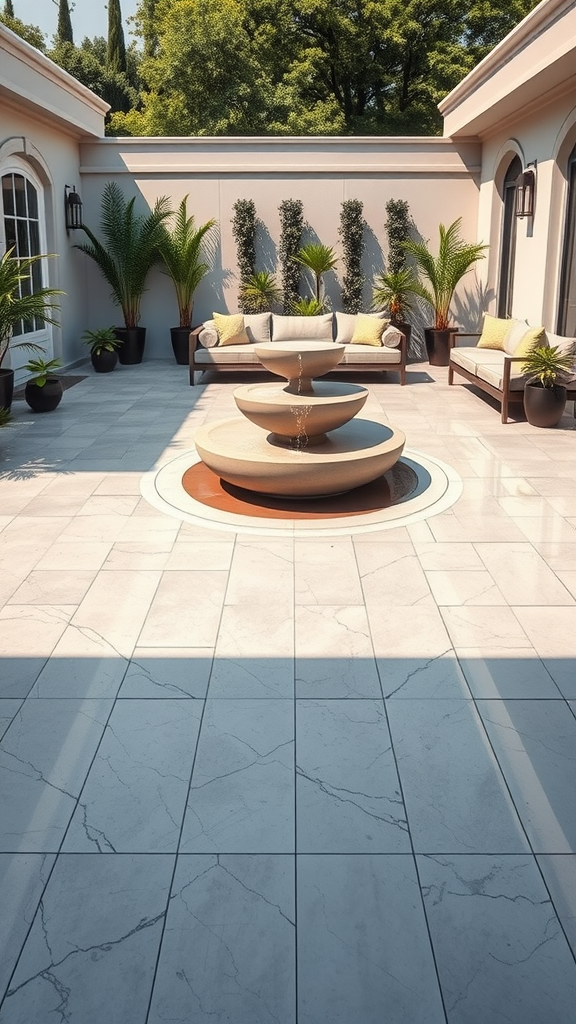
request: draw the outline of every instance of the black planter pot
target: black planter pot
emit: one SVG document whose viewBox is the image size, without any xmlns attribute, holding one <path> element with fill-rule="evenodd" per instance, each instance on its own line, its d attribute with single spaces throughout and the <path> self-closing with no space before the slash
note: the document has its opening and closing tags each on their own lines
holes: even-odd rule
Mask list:
<svg viewBox="0 0 576 1024">
<path fill-rule="evenodd" d="M 44 386 L 40 387 L 33 381 L 29 381 L 25 387 L 25 397 L 26 401 L 32 410 L 39 413 L 53 411 L 59 404 L 63 395 L 63 386 L 60 380 L 49 377 Z"/>
<path fill-rule="evenodd" d="M 450 349 L 450 336 L 455 333 L 453 329 L 443 330 L 438 330 L 434 328 L 424 328 L 425 341 L 428 358 L 430 364 L 436 366 L 447 366 L 449 363 Z"/>
<path fill-rule="evenodd" d="M 9 368 L 4 369 L 0 369 L 0 408 L 2 408 L 10 410 L 12 405 L 14 386 L 14 370 Z"/>
<path fill-rule="evenodd" d="M 116 336 L 121 343 L 118 353 L 119 362 L 123 365 L 133 365 L 141 363 L 143 358 L 146 334 L 146 328 L 137 327 L 129 329 L 123 328 L 114 328 Z"/>
<path fill-rule="evenodd" d="M 552 387 L 544 387 L 537 383 L 530 383 L 525 385 L 524 394 L 524 408 L 527 420 L 532 425 L 539 427 L 553 427 L 557 425 L 562 417 L 566 403 L 566 388 L 559 384 Z"/>
<path fill-rule="evenodd" d="M 94 351 L 91 352 L 91 363 L 96 373 L 107 373 L 114 370 L 118 361 L 118 355 L 117 351 L 102 350 L 98 353 Z"/>
<path fill-rule="evenodd" d="M 189 361 L 189 338 L 192 327 L 177 327 L 170 329 L 172 346 L 175 359 L 177 364 L 182 365 L 188 365 Z"/>
</svg>

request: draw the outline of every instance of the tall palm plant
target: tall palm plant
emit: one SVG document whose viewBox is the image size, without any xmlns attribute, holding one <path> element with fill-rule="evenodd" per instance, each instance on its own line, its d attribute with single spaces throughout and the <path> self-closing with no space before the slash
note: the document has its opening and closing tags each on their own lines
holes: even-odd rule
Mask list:
<svg viewBox="0 0 576 1024">
<path fill-rule="evenodd" d="M 257 313 L 270 311 L 275 303 L 279 303 L 283 293 L 277 284 L 275 276 L 271 273 L 266 271 L 257 271 L 241 286 L 241 294 L 245 303 Z"/>
<path fill-rule="evenodd" d="M 301 247 L 296 255 L 292 256 L 293 260 L 311 271 L 314 276 L 315 288 L 315 297 L 317 302 L 321 302 L 321 280 L 323 275 L 336 267 L 338 260 L 334 252 L 333 248 L 319 243 L 312 243 Z"/>
<path fill-rule="evenodd" d="M 389 315 L 392 322 L 397 323 L 404 322 L 412 306 L 409 296 L 413 293 L 416 282 L 412 269 L 406 267 L 399 270 L 382 273 L 375 278 L 373 286 L 373 309 L 378 311 L 385 310 Z"/>
<path fill-rule="evenodd" d="M 148 274 L 152 266 L 159 261 L 159 246 L 163 222 L 170 214 L 169 200 L 165 195 L 157 200 L 152 211 L 147 215 L 136 214 L 134 210 L 135 197 L 127 201 L 120 187 L 114 182 L 108 182 L 103 191 L 101 202 L 101 229 L 104 241 L 100 241 L 88 227 L 82 227 L 90 242 L 76 246 L 96 263 L 112 290 L 113 301 L 121 307 L 126 329 L 136 328 L 140 318 L 140 305 Z"/>
<path fill-rule="evenodd" d="M 427 284 L 417 281 L 412 286 L 413 293 L 424 299 L 433 308 L 435 319 L 434 330 L 449 330 L 449 310 L 455 289 L 460 280 L 478 260 L 485 258 L 485 250 L 489 247 L 481 243 L 466 243 L 461 239 L 460 230 L 462 217 L 458 219 L 448 226 L 439 225 L 439 247 L 437 256 L 432 255 L 427 243 L 423 242 L 408 241 L 403 243 L 406 252 L 413 257 Z"/>
<path fill-rule="evenodd" d="M 213 218 L 196 229 L 194 215 L 188 215 L 187 208 L 188 195 L 185 195 L 173 217 L 173 222 L 170 227 L 162 222 L 159 239 L 159 250 L 160 256 L 173 283 L 175 289 L 179 313 L 179 328 L 190 328 L 192 323 L 193 297 L 196 289 L 210 268 L 208 263 L 203 260 L 203 242 L 217 223 Z"/>
<path fill-rule="evenodd" d="M 57 311 L 60 305 L 54 300 L 55 296 L 65 294 L 60 290 L 49 288 L 42 288 L 32 291 L 32 279 L 33 269 L 38 262 L 47 257 L 40 255 L 19 259 L 13 255 L 15 249 L 9 249 L 0 259 L 0 367 L 6 354 L 15 330 L 19 328 L 22 323 L 34 325 L 37 320 L 54 325 L 58 323 L 48 311 Z M 43 351 L 40 345 L 24 340 L 12 343 L 12 348 L 21 348 L 31 352 Z"/>
</svg>

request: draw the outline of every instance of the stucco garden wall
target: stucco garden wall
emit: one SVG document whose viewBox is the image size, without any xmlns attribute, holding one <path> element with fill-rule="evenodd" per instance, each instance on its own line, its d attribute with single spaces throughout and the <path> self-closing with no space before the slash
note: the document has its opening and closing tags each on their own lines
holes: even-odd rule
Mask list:
<svg viewBox="0 0 576 1024">
<path fill-rule="evenodd" d="M 282 199 L 302 199 L 308 228 L 305 240 L 323 242 L 341 252 L 338 231 L 341 203 L 348 198 L 360 199 L 364 205 L 366 248 L 364 270 L 366 275 L 365 306 L 370 307 L 372 277 L 384 266 L 388 246 L 384 229 L 386 201 L 391 198 L 408 200 L 417 235 L 436 241 L 439 225 L 461 217 L 463 236 L 471 241 L 476 236 L 480 148 L 476 142 L 426 138 L 378 139 L 266 139 L 105 139 L 81 144 L 82 194 L 85 222 L 97 230 L 102 190 L 107 181 L 116 180 L 128 196 L 139 194 L 142 209 L 161 195 L 168 195 L 174 206 L 189 192 L 189 206 L 199 223 L 215 217 L 220 227 L 215 265 L 196 293 L 194 321 L 199 323 L 216 311 L 237 311 L 236 249 L 230 226 L 236 199 L 253 198 L 261 224 L 257 238 L 257 269 L 277 270 L 276 249 L 280 232 L 278 208 Z M 147 356 L 162 357 L 170 351 L 168 328 L 178 323 L 172 285 L 160 271 L 152 273 L 143 303 L 141 323 L 148 328 Z M 91 327 L 119 319 L 96 268 L 79 253 L 88 299 L 87 315 Z M 327 293 L 335 309 L 340 307 L 340 286 L 343 270 L 341 263 L 336 273 L 326 276 Z M 471 274 L 461 291 L 461 308 L 464 313 L 475 282 Z M 422 322 L 429 316 L 422 310 Z"/>
</svg>

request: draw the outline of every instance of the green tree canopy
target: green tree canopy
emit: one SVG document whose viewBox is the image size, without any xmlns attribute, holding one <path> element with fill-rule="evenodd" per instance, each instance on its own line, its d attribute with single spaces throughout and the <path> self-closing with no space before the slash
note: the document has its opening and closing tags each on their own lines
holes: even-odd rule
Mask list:
<svg viewBox="0 0 576 1024">
<path fill-rule="evenodd" d="M 0 13 L 0 22 L 27 42 L 44 53 L 46 49 L 46 40 L 44 34 L 38 26 L 30 25 L 24 22 L 9 12 L 14 9 L 12 4 L 6 3 L 4 11 Z"/>
<path fill-rule="evenodd" d="M 535 0 L 512 0 L 504 9 L 492 0 L 236 0 L 141 0 L 136 17 L 137 30 L 144 43 L 143 77 L 145 85 L 139 104 L 115 125 L 133 134 L 389 134 L 434 133 L 442 129 L 437 103 L 535 4 Z"/>
</svg>

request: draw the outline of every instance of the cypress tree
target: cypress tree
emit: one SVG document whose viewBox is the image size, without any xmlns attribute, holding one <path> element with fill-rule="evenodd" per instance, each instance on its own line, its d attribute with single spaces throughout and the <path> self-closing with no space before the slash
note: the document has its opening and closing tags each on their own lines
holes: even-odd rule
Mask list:
<svg viewBox="0 0 576 1024">
<path fill-rule="evenodd" d="M 7 17 L 14 18 L 15 16 L 14 11 L 13 4 L 12 0 L 5 0 L 4 9 L 4 15 Z"/>
<path fill-rule="evenodd" d="M 118 72 L 126 72 L 127 68 L 126 61 L 126 53 L 120 5 L 120 0 L 109 0 L 108 5 L 108 31 L 107 62 L 110 70 Z"/>
<path fill-rule="evenodd" d="M 57 34 L 58 42 L 63 44 L 67 42 L 73 44 L 73 35 L 70 12 L 68 0 L 59 0 Z"/>
</svg>

